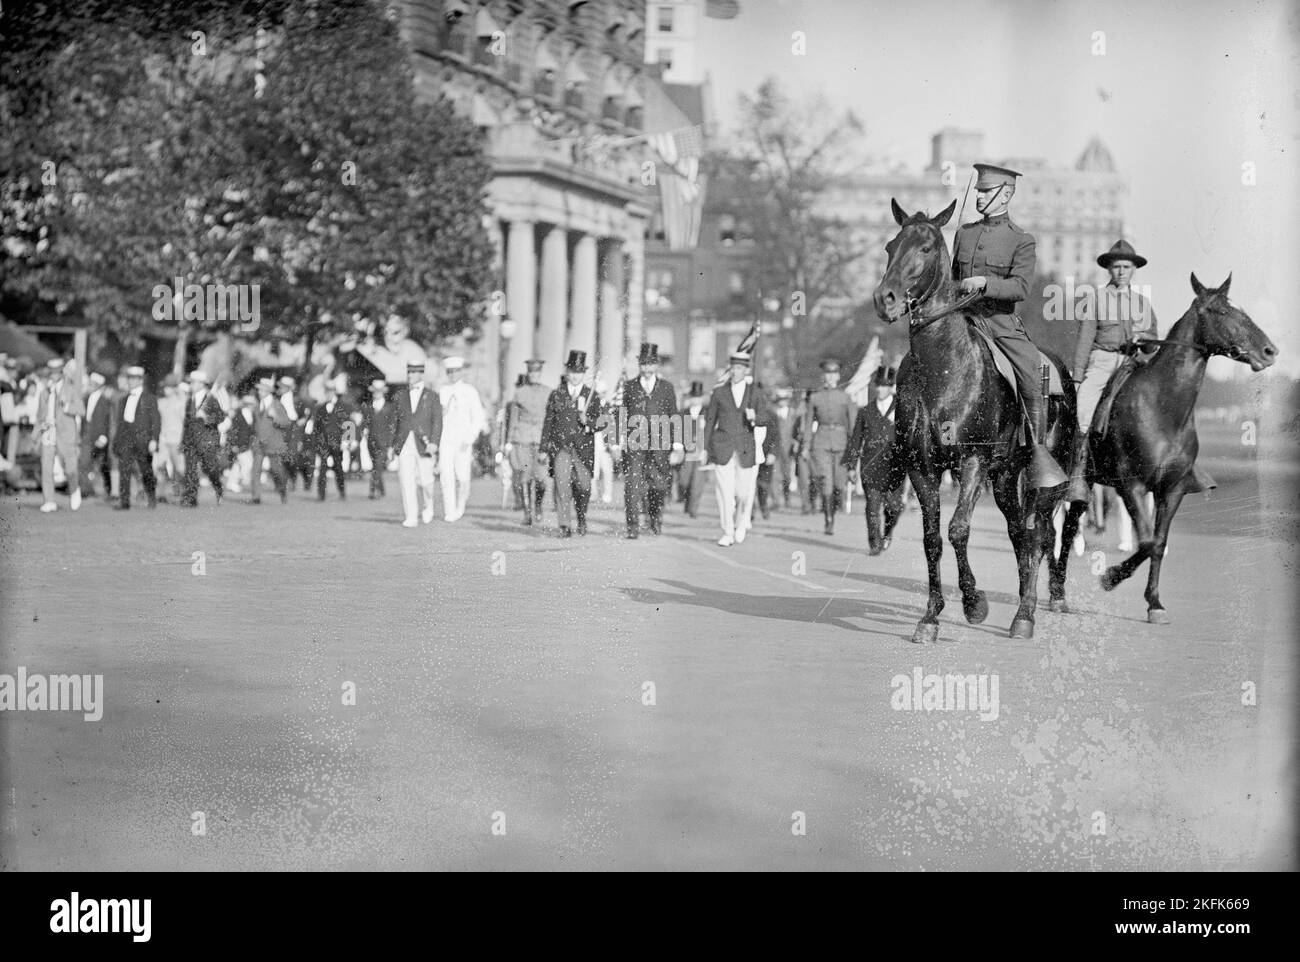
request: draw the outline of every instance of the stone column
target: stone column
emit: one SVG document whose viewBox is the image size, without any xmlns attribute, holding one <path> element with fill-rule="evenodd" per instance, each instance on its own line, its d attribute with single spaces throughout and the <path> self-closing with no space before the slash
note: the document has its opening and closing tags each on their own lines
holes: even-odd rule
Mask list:
<svg viewBox="0 0 1300 962">
<path fill-rule="evenodd" d="M 581 350 L 587 353 L 589 367 L 595 367 L 598 360 L 596 353 L 597 282 L 597 238 L 584 233 L 577 242 L 573 255 L 572 302 L 572 325 L 569 335 L 568 350 Z"/>
<path fill-rule="evenodd" d="M 535 355 L 545 361 L 543 376 L 549 383 L 558 383 L 563 368 L 568 302 L 568 269 L 567 232 L 562 226 L 550 226 L 542 241 L 541 262 L 541 284 L 539 300 L 539 319 Z"/>
<path fill-rule="evenodd" d="M 534 225 L 528 221 L 512 221 L 509 226 L 506 256 L 506 307 L 509 319 L 513 321 L 515 330 L 506 352 L 505 383 L 513 383 L 518 373 L 524 371 L 524 361 L 533 355 L 536 317 L 537 266 L 534 238 Z"/>
<path fill-rule="evenodd" d="M 625 348 L 624 341 L 625 324 L 623 298 L 624 294 L 624 252 L 622 244 L 615 240 L 605 242 L 601 264 L 600 293 L 599 357 L 598 366 L 599 373 L 607 382 L 608 389 L 612 390 L 623 370 Z"/>
<path fill-rule="evenodd" d="M 475 380 L 483 387 L 485 399 L 499 400 L 502 395 L 502 365 L 505 360 L 506 341 L 501 337 L 501 323 L 505 317 L 507 309 L 502 296 L 504 279 L 504 240 L 500 223 L 495 216 L 489 216 L 486 225 L 493 248 L 493 273 L 495 278 L 494 289 L 489 295 L 488 310 L 483 329 L 483 336 L 477 348 L 484 368 Z"/>
</svg>

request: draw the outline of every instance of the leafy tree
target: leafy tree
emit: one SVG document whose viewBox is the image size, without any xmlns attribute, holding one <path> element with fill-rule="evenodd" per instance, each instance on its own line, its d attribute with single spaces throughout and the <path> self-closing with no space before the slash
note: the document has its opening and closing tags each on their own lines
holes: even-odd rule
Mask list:
<svg viewBox="0 0 1300 962">
<path fill-rule="evenodd" d="M 45 300 L 131 342 L 151 330 L 157 285 L 257 284 L 260 292 L 261 325 L 239 337 L 293 339 L 350 327 L 353 313 L 378 318 L 397 311 L 410 320 L 414 337 L 427 342 L 480 324 L 492 266 L 483 195 L 490 171 L 478 132 L 445 102 L 416 102 L 409 61 L 394 25 L 379 6 L 365 0 L 284 0 L 263 4 L 81 0 L 6 14 L 0 54 L 0 124 L 11 132 L 0 151 L 0 286 Z M 180 317 L 179 364 L 188 334 L 232 334 L 231 321 Z"/>
</svg>

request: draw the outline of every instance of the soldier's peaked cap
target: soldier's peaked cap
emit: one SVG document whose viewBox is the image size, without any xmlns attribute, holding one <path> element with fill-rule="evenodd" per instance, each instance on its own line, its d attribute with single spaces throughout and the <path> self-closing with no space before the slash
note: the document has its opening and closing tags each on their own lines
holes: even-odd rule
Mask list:
<svg viewBox="0 0 1300 962">
<path fill-rule="evenodd" d="M 1014 186 L 1017 177 L 1022 176 L 1020 172 L 1005 167 L 984 163 L 975 163 L 974 168 L 977 173 L 976 189 L 982 190 L 1007 185 Z"/>
</svg>

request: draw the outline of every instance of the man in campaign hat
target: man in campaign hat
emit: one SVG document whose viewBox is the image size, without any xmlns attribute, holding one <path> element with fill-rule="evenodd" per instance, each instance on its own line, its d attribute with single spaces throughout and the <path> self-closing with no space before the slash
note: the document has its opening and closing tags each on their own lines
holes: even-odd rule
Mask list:
<svg viewBox="0 0 1300 962">
<path fill-rule="evenodd" d="M 869 554 L 878 555 L 889 547 L 893 530 L 902 512 L 903 484 L 889 487 L 897 481 L 890 469 L 895 429 L 895 401 L 896 371 L 892 368 L 877 369 L 872 378 L 874 398 L 860 409 L 843 460 L 850 472 L 859 472 L 865 496 Z M 881 524 L 882 509 L 884 517 L 883 532 Z"/>
<path fill-rule="evenodd" d="M 544 363 L 542 359 L 533 358 L 525 361 L 526 373 L 520 375 L 523 382 L 517 388 L 506 408 L 504 452 L 509 460 L 517 492 L 522 496 L 524 515 L 523 525 L 540 525 L 542 521 L 547 472 L 539 457 L 541 436 L 550 390 L 540 383 L 541 371 Z"/>
<path fill-rule="evenodd" d="M 1081 323 L 1072 369 L 1077 388 L 1078 430 L 1076 434 L 1073 468 L 1066 497 L 1071 501 L 1088 501 L 1088 489 L 1084 479 L 1088 438 L 1094 415 L 1106 386 L 1127 355 L 1134 355 L 1142 341 L 1158 338 L 1158 322 L 1150 302 L 1130 285 L 1134 272 L 1148 262 L 1126 241 L 1122 239 L 1097 257 L 1097 264 L 1109 272 L 1111 281 L 1094 296 L 1085 296 L 1078 305 L 1077 315 Z"/>
<path fill-rule="evenodd" d="M 953 274 L 962 295 L 979 292 L 984 296 L 970 308 L 1010 360 L 1015 372 L 1018 391 L 1027 413 L 1034 449 L 1034 476 L 1029 481 L 1037 487 L 1056 487 L 1065 476 L 1037 435 L 1043 408 L 1039 351 L 1028 336 L 1017 312 L 1019 304 L 1027 298 L 1036 263 L 1036 243 L 1034 237 L 1010 220 L 1008 210 L 1020 173 L 1005 167 L 982 163 L 973 165 L 978 175 L 975 187 L 977 210 L 984 216 L 981 220 L 958 227 L 954 241 Z"/>
<path fill-rule="evenodd" d="M 842 461 L 857 414 L 857 407 L 845 391 L 839 387 L 840 367 L 838 360 L 827 358 L 821 362 L 823 385 L 811 398 L 812 424 L 811 450 L 813 469 L 821 496 L 825 535 L 833 535 L 835 514 L 845 503 L 847 472 Z"/>
<path fill-rule="evenodd" d="M 671 385 L 657 376 L 660 361 L 657 345 L 643 342 L 638 358 L 639 377 L 625 384 L 623 396 L 624 414 L 629 436 L 623 441 L 623 458 L 626 534 L 627 539 L 637 539 L 641 513 L 647 515 L 650 533 L 661 534 L 663 505 L 671 486 L 670 459 L 673 448 L 683 449 L 681 438 L 672 436 L 672 421 L 677 412 L 676 397 Z"/>
<path fill-rule="evenodd" d="M 587 368 L 586 351 L 572 350 L 567 359 L 565 381 L 549 395 L 539 444 L 542 460 L 548 463 L 554 479 L 560 537 L 567 538 L 573 535 L 572 521 L 576 516 L 576 528 L 579 535 L 587 534 L 587 509 L 590 497 L 595 455 L 595 432 L 603 429 L 602 404 L 592 388 L 583 384 Z"/>
</svg>

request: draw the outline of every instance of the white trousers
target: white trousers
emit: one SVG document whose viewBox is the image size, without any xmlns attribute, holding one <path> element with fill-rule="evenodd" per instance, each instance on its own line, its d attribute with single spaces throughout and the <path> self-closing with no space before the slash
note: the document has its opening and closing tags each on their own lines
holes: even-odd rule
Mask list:
<svg viewBox="0 0 1300 962">
<path fill-rule="evenodd" d="M 398 456 L 398 476 L 405 522 L 409 524 L 418 523 L 419 505 L 417 495 L 417 480 L 424 497 L 425 510 L 432 512 L 434 499 L 433 458 L 418 456 L 415 439 L 409 434 Z"/>
<path fill-rule="evenodd" d="M 724 464 L 715 465 L 713 469 L 715 488 L 721 525 L 725 535 L 734 537 L 737 529 L 748 530 L 750 524 L 755 494 L 757 467 L 747 468 L 740 467 L 737 456 L 733 454 L 732 458 Z"/>
<path fill-rule="evenodd" d="M 472 453 L 472 443 L 444 442 L 440 446 L 440 476 L 445 520 L 450 521 L 458 520 L 466 510 L 470 489 Z"/>
</svg>

